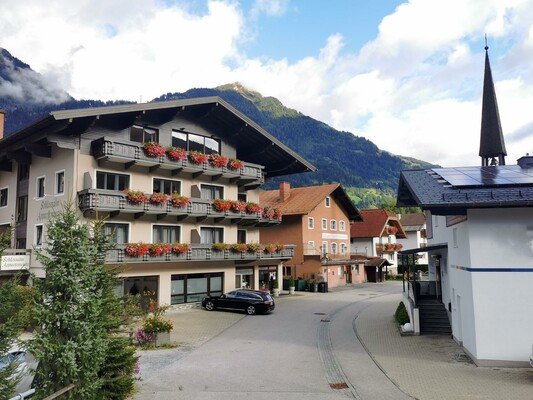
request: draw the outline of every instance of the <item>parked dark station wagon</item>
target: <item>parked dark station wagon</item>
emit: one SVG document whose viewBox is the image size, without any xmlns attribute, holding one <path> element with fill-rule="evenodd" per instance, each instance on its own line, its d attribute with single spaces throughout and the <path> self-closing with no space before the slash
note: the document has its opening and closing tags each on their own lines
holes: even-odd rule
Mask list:
<svg viewBox="0 0 533 400">
<path fill-rule="evenodd" d="M 202 299 L 202 305 L 206 310 L 211 311 L 218 309 L 241 310 L 245 311 L 249 316 L 257 313 L 267 313 L 272 312 L 275 308 L 275 303 L 274 301 L 268 292 L 244 289 L 238 289 L 219 296 L 209 296 Z"/>
</svg>

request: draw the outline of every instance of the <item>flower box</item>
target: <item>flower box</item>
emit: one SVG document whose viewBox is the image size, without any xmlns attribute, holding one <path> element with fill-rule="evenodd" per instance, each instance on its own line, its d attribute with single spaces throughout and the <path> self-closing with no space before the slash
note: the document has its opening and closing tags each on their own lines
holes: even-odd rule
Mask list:
<svg viewBox="0 0 533 400">
<path fill-rule="evenodd" d="M 172 245 L 171 245 L 167 243 L 158 242 L 156 243 L 152 243 L 149 248 L 149 250 L 150 256 L 155 257 L 164 255 L 172 252 Z"/>
<path fill-rule="evenodd" d="M 228 163 L 228 157 L 223 156 L 219 154 L 214 153 L 207 156 L 209 157 L 209 161 L 212 166 L 219 168 L 226 167 Z"/>
<path fill-rule="evenodd" d="M 269 218 L 269 219 L 273 218 L 274 214 L 275 214 L 275 210 L 272 208 L 268 206 L 265 206 L 263 209 L 262 214 L 263 218 Z"/>
<path fill-rule="evenodd" d="M 180 195 L 181 194 L 174 193 L 171 197 L 171 202 L 173 207 L 180 208 L 185 207 L 190 204 L 190 200 L 188 197 Z"/>
<path fill-rule="evenodd" d="M 223 251 L 228 249 L 229 247 L 229 245 L 225 243 L 219 242 L 217 243 L 213 243 L 212 246 L 212 250 L 217 251 Z"/>
<path fill-rule="evenodd" d="M 227 166 L 230 170 L 238 170 L 244 167 L 244 162 L 240 160 L 236 159 L 229 159 Z"/>
<path fill-rule="evenodd" d="M 261 250 L 261 246 L 260 244 L 256 242 L 252 242 L 247 244 L 248 249 L 247 251 L 251 253 L 256 253 Z"/>
<path fill-rule="evenodd" d="M 264 251 L 267 253 L 271 254 L 278 250 L 276 244 L 272 243 L 268 243 L 264 245 Z"/>
<path fill-rule="evenodd" d="M 213 208 L 218 212 L 225 212 L 230 210 L 232 206 L 232 202 L 230 200 L 216 199 L 214 200 L 213 201 Z"/>
<path fill-rule="evenodd" d="M 187 156 L 187 151 L 179 147 L 169 147 L 166 149 L 166 153 L 169 159 L 173 161 L 178 161 L 186 158 Z"/>
<path fill-rule="evenodd" d="M 150 203 L 158 205 L 163 205 L 167 203 L 169 199 L 169 196 L 163 193 L 155 192 L 150 197 Z"/>
<path fill-rule="evenodd" d="M 163 156 L 167 153 L 166 152 L 165 148 L 158 143 L 152 142 L 146 142 L 143 147 L 147 156 L 153 158 Z"/>
<path fill-rule="evenodd" d="M 235 212 L 242 213 L 246 211 L 246 202 L 242 201 L 232 201 L 231 204 L 231 210 Z"/>
<path fill-rule="evenodd" d="M 199 165 L 204 163 L 208 161 L 209 160 L 209 156 L 203 153 L 196 151 L 190 151 L 188 155 L 192 163 Z"/>
<path fill-rule="evenodd" d="M 182 255 L 186 253 L 190 248 L 190 245 L 189 245 L 185 243 L 175 243 L 172 248 L 172 250 L 175 254 Z"/>
<path fill-rule="evenodd" d="M 126 255 L 132 257 L 141 257 L 147 254 L 148 254 L 151 245 L 140 242 L 138 243 L 130 243 L 126 245 L 125 252 Z"/>
<path fill-rule="evenodd" d="M 233 252 L 238 253 L 244 252 L 248 251 L 248 246 L 244 243 L 235 243 L 230 246 L 230 248 Z"/>
<path fill-rule="evenodd" d="M 129 189 L 125 189 L 124 192 L 126 195 L 127 200 L 131 203 L 134 204 L 138 205 L 147 203 L 149 201 L 149 197 L 143 192 Z"/>
<path fill-rule="evenodd" d="M 261 207 L 259 204 L 252 202 L 248 202 L 246 206 L 246 212 L 249 214 L 255 214 L 261 211 Z"/>
</svg>

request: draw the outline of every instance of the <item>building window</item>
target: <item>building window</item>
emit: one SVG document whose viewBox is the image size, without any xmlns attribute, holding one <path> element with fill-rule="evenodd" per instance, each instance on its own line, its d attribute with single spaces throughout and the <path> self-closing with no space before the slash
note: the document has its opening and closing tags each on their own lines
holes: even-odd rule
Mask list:
<svg viewBox="0 0 533 400">
<path fill-rule="evenodd" d="M 332 230 L 336 230 L 337 228 L 337 221 L 335 220 L 331 220 L 330 223 L 330 229 Z"/>
<path fill-rule="evenodd" d="M 286 276 L 292 276 L 292 266 L 283 266 L 283 275 Z"/>
<path fill-rule="evenodd" d="M 246 243 L 246 230 L 238 230 L 237 233 L 237 243 Z"/>
<path fill-rule="evenodd" d="M 224 239 L 223 235 L 224 231 L 223 228 L 206 227 L 202 227 L 200 230 L 201 239 L 201 243 L 206 244 L 220 243 L 224 241 Z"/>
<path fill-rule="evenodd" d="M 45 195 L 45 177 L 38 177 L 37 180 L 36 197 L 39 198 L 43 198 Z"/>
<path fill-rule="evenodd" d="M 329 208 L 330 206 L 331 208 L 331 199 L 328 195 L 325 199 L 325 207 Z"/>
<path fill-rule="evenodd" d="M 136 142 L 140 143 L 153 142 L 159 142 L 158 130 L 152 128 L 144 127 L 137 125 L 133 125 L 130 129 L 130 140 Z"/>
<path fill-rule="evenodd" d="M 17 215 L 16 222 L 22 222 L 27 220 L 28 200 L 28 196 L 20 196 L 17 200 Z"/>
<path fill-rule="evenodd" d="M 40 247 L 42 246 L 43 240 L 43 225 L 36 225 L 35 228 L 35 246 Z"/>
<path fill-rule="evenodd" d="M 155 243 L 161 242 L 164 243 L 175 243 L 180 242 L 180 226 L 170 225 L 154 225 L 153 228 L 152 242 Z"/>
<path fill-rule="evenodd" d="M 6 207 L 8 202 L 8 189 L 7 187 L 5 188 L 0 189 L 0 207 Z"/>
<path fill-rule="evenodd" d="M 97 189 L 113 190 L 122 191 L 129 188 L 129 175 L 97 171 L 96 175 L 96 179 Z"/>
<path fill-rule="evenodd" d="M 18 169 L 18 180 L 20 181 L 29 179 L 29 173 L 30 168 L 29 164 L 19 164 Z"/>
<path fill-rule="evenodd" d="M 327 254 L 328 250 L 328 243 L 329 242 L 326 241 L 322 242 L 322 245 L 320 249 L 322 255 L 323 255 Z"/>
<path fill-rule="evenodd" d="M 314 218 L 312 217 L 308 217 L 308 229 L 314 229 Z"/>
<path fill-rule="evenodd" d="M 346 255 L 347 249 L 347 245 L 345 243 L 341 243 L 340 248 L 340 254 L 344 255 L 345 253 Z"/>
<path fill-rule="evenodd" d="M 212 200 L 217 199 L 223 199 L 224 193 L 223 189 L 225 189 L 221 186 L 207 185 L 201 185 L 201 198 L 204 199 Z"/>
<path fill-rule="evenodd" d="M 337 243 L 331 243 L 331 254 L 337 254 Z"/>
<path fill-rule="evenodd" d="M 177 304 L 197 302 L 201 301 L 202 298 L 208 296 L 220 296 L 223 292 L 223 273 L 201 273 L 197 274 L 187 274 L 171 275 L 171 304 Z"/>
<path fill-rule="evenodd" d="M 173 130 L 172 133 L 172 146 L 182 148 L 188 151 L 198 151 L 207 154 L 220 153 L 220 142 L 219 140 L 191 133 Z"/>
<path fill-rule="evenodd" d="M 56 176 L 55 183 L 56 184 L 55 191 L 56 194 L 63 194 L 65 189 L 65 172 L 63 171 L 59 171 L 61 172 L 56 172 Z"/>
<path fill-rule="evenodd" d="M 313 241 L 308 241 L 308 248 L 309 254 L 314 254 L 315 252 L 315 242 Z"/>
<path fill-rule="evenodd" d="M 346 229 L 345 225 L 345 221 L 341 220 L 339 222 L 339 231 L 345 231 Z"/>
<path fill-rule="evenodd" d="M 246 193 L 238 193 L 238 199 L 237 197 L 238 201 L 240 201 L 247 202 L 247 197 Z"/>
<path fill-rule="evenodd" d="M 129 237 L 128 233 L 129 229 L 129 225 L 121 223 L 106 223 L 103 227 L 103 233 L 111 238 L 112 242 L 116 244 L 124 244 L 129 242 Z"/>
<path fill-rule="evenodd" d="M 322 219 L 322 230 L 327 230 L 327 219 Z"/>
<path fill-rule="evenodd" d="M 181 182 L 173 180 L 168 180 L 164 179 L 154 178 L 153 181 L 153 192 L 163 193 L 169 195 L 176 193 L 181 194 Z"/>
</svg>

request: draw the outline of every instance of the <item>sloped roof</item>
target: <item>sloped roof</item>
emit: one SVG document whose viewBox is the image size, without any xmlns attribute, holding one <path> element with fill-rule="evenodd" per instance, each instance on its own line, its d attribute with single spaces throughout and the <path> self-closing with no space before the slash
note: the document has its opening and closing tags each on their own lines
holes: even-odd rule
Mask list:
<svg viewBox="0 0 533 400">
<path fill-rule="evenodd" d="M 481 180 L 471 185 L 465 185 L 460 181 L 454 183 L 444 179 L 434 170 L 405 170 L 401 172 L 397 197 L 397 206 L 417 206 L 430 211 L 435 215 L 466 215 L 467 209 L 472 208 L 528 207 L 533 207 L 533 183 L 529 182 L 522 183 L 518 182 L 514 183 L 499 184 L 493 180 Z M 509 176 L 510 168 L 520 169 L 533 178 L 533 169 L 529 168 L 529 164 L 524 164 L 525 167 L 504 165 L 500 166 L 466 167 L 470 170 L 476 172 L 480 177 L 489 174 L 493 176 Z M 443 168 L 441 172 L 451 171 L 455 172 L 456 168 Z"/>
<path fill-rule="evenodd" d="M 370 209 L 360 211 L 363 220 L 352 224 L 350 230 L 352 238 L 370 238 L 382 236 L 385 230 L 389 224 L 398 228 L 397 237 L 404 238 L 406 237 L 402 225 L 398 220 L 396 214 L 384 209 Z"/>
<path fill-rule="evenodd" d="M 426 218 L 424 214 L 422 213 L 411 213 L 407 214 L 401 214 L 400 219 L 400 221 L 405 230 L 408 227 L 415 227 L 415 228 L 423 226 L 426 222 Z"/>
<path fill-rule="evenodd" d="M 316 186 L 311 186 L 295 188 L 290 187 L 290 196 L 284 201 L 281 200 L 279 189 L 260 192 L 260 204 L 279 208 L 284 215 L 304 215 L 309 213 L 319 205 L 328 196 L 332 197 L 345 211 L 350 221 L 360 221 L 361 217 L 359 212 L 340 184 L 335 183 Z"/>
<path fill-rule="evenodd" d="M 47 136 L 53 134 L 65 136 L 76 136 L 83 133 L 92 126 L 103 126 L 113 129 L 124 129 L 135 124 L 138 118 L 158 124 L 169 122 L 176 116 L 191 120 L 216 134 L 223 139 L 235 145 L 238 159 L 264 166 L 266 177 L 271 177 L 311 171 L 316 171 L 315 167 L 239 111 L 218 96 L 115 106 L 53 111 L 46 116 L 0 141 L 0 162 L 9 161 L 9 153 L 26 152 L 33 142 L 48 146 Z"/>
</svg>

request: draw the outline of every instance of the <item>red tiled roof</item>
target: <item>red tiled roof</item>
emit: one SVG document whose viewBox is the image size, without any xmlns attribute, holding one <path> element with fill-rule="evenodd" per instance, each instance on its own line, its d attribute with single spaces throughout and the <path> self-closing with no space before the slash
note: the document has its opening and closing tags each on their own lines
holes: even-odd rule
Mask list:
<svg viewBox="0 0 533 400">
<path fill-rule="evenodd" d="M 311 186 L 296 188 L 290 188 L 290 196 L 283 202 L 280 197 L 280 189 L 274 190 L 260 192 L 260 204 L 279 208 L 284 215 L 292 215 L 307 214 L 320 204 L 326 197 L 331 195 L 336 189 L 340 187 L 340 184 L 336 183 L 332 184 L 329 184 L 317 186 Z"/>
<path fill-rule="evenodd" d="M 384 209 L 372 209 L 368 210 L 359 210 L 364 221 L 358 222 L 354 222 L 351 226 L 351 238 L 365 238 L 380 237 L 389 221 L 390 220 L 397 221 L 396 215 L 389 211 Z M 393 224 L 398 227 L 398 236 L 405 236 L 400 224 Z"/>
</svg>

